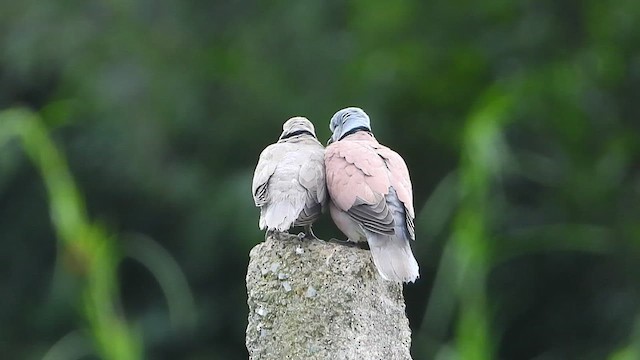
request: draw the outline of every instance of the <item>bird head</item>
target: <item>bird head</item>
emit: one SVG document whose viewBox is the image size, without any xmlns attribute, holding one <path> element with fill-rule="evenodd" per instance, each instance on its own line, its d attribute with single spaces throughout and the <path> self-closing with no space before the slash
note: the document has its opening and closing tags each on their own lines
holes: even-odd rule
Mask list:
<svg viewBox="0 0 640 360">
<path fill-rule="evenodd" d="M 371 132 L 370 119 L 368 115 L 361 109 L 357 107 L 348 107 L 336 112 L 331 119 L 329 127 L 332 132 L 332 135 L 327 144 L 340 140 L 346 136 L 354 133 L 358 131 L 363 130 Z"/>
<path fill-rule="evenodd" d="M 289 138 L 299 135 L 304 134 L 310 135 L 316 138 L 315 130 L 313 125 L 307 118 L 303 117 L 293 117 L 286 121 L 283 125 L 283 131 L 279 139 L 279 140 L 283 140 Z"/>
</svg>

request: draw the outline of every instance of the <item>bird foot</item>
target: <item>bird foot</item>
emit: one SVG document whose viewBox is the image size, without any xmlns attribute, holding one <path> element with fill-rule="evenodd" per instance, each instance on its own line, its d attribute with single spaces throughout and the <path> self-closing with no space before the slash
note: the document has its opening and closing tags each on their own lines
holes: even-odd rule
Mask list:
<svg viewBox="0 0 640 360">
<path fill-rule="evenodd" d="M 265 241 L 270 237 L 274 237 L 275 235 L 275 230 L 269 229 L 265 232 L 265 238 L 264 236 Z"/>
<path fill-rule="evenodd" d="M 320 240 L 313 232 L 311 228 L 312 227 L 307 227 L 309 228 L 305 228 L 305 232 L 306 234 L 305 238 L 311 240 Z"/>
<path fill-rule="evenodd" d="M 301 239 L 301 235 L 303 238 L 304 234 L 304 233 L 299 234 L 297 235 L 291 234 L 288 232 L 283 232 L 274 229 L 268 230 L 267 230 L 265 234 L 265 240 L 270 237 L 278 241 L 284 241 L 292 239 Z"/>
<path fill-rule="evenodd" d="M 341 240 L 334 238 L 330 238 L 332 239 L 327 240 L 328 242 L 335 243 L 340 245 L 349 247 L 353 247 L 365 250 L 370 250 L 369 246 L 367 242 L 354 242 L 347 240 Z"/>
</svg>

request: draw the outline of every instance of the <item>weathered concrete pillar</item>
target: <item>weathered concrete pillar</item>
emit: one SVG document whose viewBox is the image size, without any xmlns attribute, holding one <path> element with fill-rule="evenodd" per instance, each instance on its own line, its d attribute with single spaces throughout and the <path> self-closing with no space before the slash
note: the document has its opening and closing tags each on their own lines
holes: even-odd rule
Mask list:
<svg viewBox="0 0 640 360">
<path fill-rule="evenodd" d="M 401 284 L 383 280 L 374 268 L 369 251 L 313 240 L 299 241 L 294 235 L 277 238 L 270 237 L 252 249 L 246 278 L 249 310 L 246 344 L 251 360 L 313 359 L 396 360 L 412 359 L 409 351 L 411 334 L 406 316 Z"/>
</svg>

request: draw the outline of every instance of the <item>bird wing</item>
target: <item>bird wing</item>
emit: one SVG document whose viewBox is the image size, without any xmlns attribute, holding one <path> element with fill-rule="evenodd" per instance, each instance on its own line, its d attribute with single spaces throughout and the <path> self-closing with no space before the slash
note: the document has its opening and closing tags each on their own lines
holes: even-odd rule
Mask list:
<svg viewBox="0 0 640 360">
<path fill-rule="evenodd" d="M 376 149 L 376 153 L 384 160 L 385 164 L 388 169 L 390 185 L 395 189 L 398 199 L 403 203 L 405 210 L 406 223 L 411 239 L 415 240 L 415 227 L 414 225 L 415 213 L 413 205 L 413 197 L 412 186 L 408 169 L 404 159 L 398 154 L 384 145 L 377 144 Z"/>
<path fill-rule="evenodd" d="M 272 144 L 265 148 L 262 152 L 259 157 L 258 163 L 254 172 L 252 187 L 252 191 L 254 202 L 257 207 L 260 207 L 266 204 L 268 200 L 268 186 L 269 180 L 274 173 L 279 162 L 279 155 L 281 155 L 277 147 L 278 144 Z"/>
<path fill-rule="evenodd" d="M 306 158 L 302 160 L 302 165 L 299 172 L 298 181 L 309 193 L 314 195 L 317 203 L 324 204 L 326 199 L 326 187 L 324 161 L 324 149 L 322 145 L 316 141 L 317 144 L 308 145 L 310 149 L 300 154 Z"/>
<path fill-rule="evenodd" d="M 352 135 L 357 141 L 350 140 L 349 138 L 333 143 L 326 149 L 325 160 L 327 188 L 333 201 L 338 208 L 344 211 L 365 229 L 380 234 L 390 235 L 395 234 L 393 216 L 387 205 L 385 197 L 389 192 L 390 180 L 384 159 L 377 154 L 373 145 L 378 143 L 369 134 L 365 137 Z"/>
</svg>

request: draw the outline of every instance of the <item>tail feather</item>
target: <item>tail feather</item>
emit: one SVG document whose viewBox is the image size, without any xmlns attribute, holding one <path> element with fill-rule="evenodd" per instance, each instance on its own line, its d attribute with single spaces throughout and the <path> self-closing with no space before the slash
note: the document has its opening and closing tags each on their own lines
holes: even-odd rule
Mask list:
<svg viewBox="0 0 640 360">
<path fill-rule="evenodd" d="M 321 215 L 322 205 L 318 203 L 312 203 L 310 204 L 308 200 L 307 203 L 299 214 L 294 224 L 296 226 L 304 226 L 309 225 L 315 222 Z"/>
<path fill-rule="evenodd" d="M 369 233 L 367 237 L 375 266 L 382 277 L 387 280 L 399 282 L 414 282 L 419 276 L 419 266 L 411 250 L 409 242 L 405 239 L 391 236 Z"/>
<path fill-rule="evenodd" d="M 414 282 L 419 276 L 419 266 L 412 252 L 409 239 L 413 238 L 412 233 L 408 228 L 405 208 L 402 202 L 400 201 L 394 188 L 390 186 L 388 195 L 386 196 L 387 204 L 393 215 L 394 219 L 394 235 L 388 235 L 378 234 L 366 230 L 367 240 L 369 244 L 374 263 L 382 277 L 388 280 L 399 282 Z"/>
<path fill-rule="evenodd" d="M 275 201 L 261 208 L 261 214 L 259 224 L 261 230 L 266 228 L 270 230 L 286 231 L 291 228 L 298 217 L 304 205 L 304 201 Z"/>
</svg>

